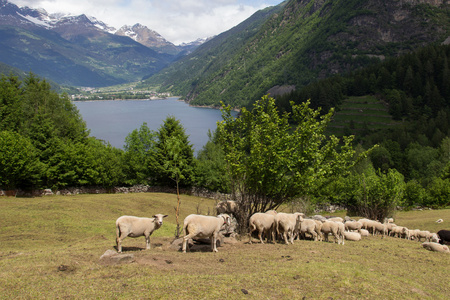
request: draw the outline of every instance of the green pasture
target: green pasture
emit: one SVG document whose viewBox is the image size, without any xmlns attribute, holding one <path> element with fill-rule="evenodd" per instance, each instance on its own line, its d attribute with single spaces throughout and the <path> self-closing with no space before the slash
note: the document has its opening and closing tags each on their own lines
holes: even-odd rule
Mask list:
<svg viewBox="0 0 450 300">
<path fill-rule="evenodd" d="M 170 247 L 176 229 L 175 210 L 177 195 L 158 193 L 108 194 L 65 196 L 50 196 L 38 198 L 0 198 L 0 299 L 304 299 L 424 299 L 448 299 L 450 288 L 448 281 L 450 274 L 450 254 L 430 252 L 422 248 L 419 242 L 394 238 L 368 237 L 359 242 L 346 241 L 345 245 L 305 240 L 295 241 L 295 245 L 247 243 L 247 236 L 218 248 L 219 252 L 192 252 L 184 254 Z M 105 264 L 99 259 L 106 250 L 115 250 L 115 220 L 122 215 L 151 216 L 157 213 L 170 214 L 161 228 L 153 234 L 151 239 L 152 249 L 146 251 L 144 237 L 124 240 L 124 254 L 134 254 L 134 262 L 122 264 Z M 399 225 L 433 231 L 445 228 L 450 220 L 450 209 L 398 212 L 394 220 Z M 213 214 L 214 200 L 181 195 L 181 224 L 185 216 L 192 213 Z M 434 222 L 440 218 L 445 219 L 443 224 Z M 334 215 L 345 216 L 342 211 Z"/>
</svg>

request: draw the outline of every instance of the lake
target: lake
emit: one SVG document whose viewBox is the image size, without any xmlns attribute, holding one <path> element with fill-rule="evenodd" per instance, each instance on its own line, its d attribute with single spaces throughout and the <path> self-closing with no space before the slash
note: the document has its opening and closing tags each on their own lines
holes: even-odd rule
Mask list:
<svg viewBox="0 0 450 300">
<path fill-rule="evenodd" d="M 135 129 L 139 129 L 145 121 L 151 130 L 158 131 L 167 116 L 173 116 L 180 121 L 183 126 L 196 153 L 205 145 L 208 140 L 208 130 L 214 131 L 217 127 L 216 122 L 222 120 L 221 111 L 216 109 L 193 107 L 183 101 L 179 101 L 178 98 L 170 98 L 162 100 L 113 100 L 91 101 L 73 101 L 90 130 L 90 135 L 102 140 L 109 142 L 112 146 L 122 149 L 125 143 L 125 137 Z"/>
</svg>

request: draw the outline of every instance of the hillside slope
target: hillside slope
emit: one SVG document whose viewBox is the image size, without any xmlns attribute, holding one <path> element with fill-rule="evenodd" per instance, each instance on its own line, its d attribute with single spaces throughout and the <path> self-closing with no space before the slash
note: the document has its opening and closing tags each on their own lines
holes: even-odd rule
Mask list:
<svg viewBox="0 0 450 300">
<path fill-rule="evenodd" d="M 383 1 L 379 0 L 350 0 L 324 1 L 301 0 L 285 2 L 276 7 L 259 12 L 242 24 L 205 44 L 185 59 L 165 69 L 155 76 L 149 79 L 149 84 L 160 85 L 162 91 L 169 91 L 182 96 L 191 104 L 220 106 L 220 101 L 236 106 L 248 105 L 266 93 L 271 88 L 277 85 L 292 85 L 299 87 L 329 75 L 349 71 L 386 57 L 393 56 L 410 51 L 433 42 L 442 42 L 450 36 L 450 14 L 448 1 L 436 0 Z"/>
</svg>

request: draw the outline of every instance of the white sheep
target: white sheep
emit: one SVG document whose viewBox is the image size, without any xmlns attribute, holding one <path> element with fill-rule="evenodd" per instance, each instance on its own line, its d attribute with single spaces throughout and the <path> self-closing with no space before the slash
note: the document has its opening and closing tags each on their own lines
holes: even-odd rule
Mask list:
<svg viewBox="0 0 450 300">
<path fill-rule="evenodd" d="M 322 223 L 319 221 L 311 219 L 306 219 L 302 217 L 304 216 L 300 216 L 300 220 L 299 233 L 302 236 L 306 233 L 310 234 L 313 238 L 314 241 L 322 240 L 321 235 L 321 229 Z M 319 226 L 318 222 L 319 223 L 321 224 Z"/>
<path fill-rule="evenodd" d="M 330 233 L 335 237 L 335 241 L 336 243 L 344 245 L 344 237 L 345 227 L 343 223 L 339 222 L 330 221 L 326 221 L 325 223 L 324 221 L 321 230 L 324 236 L 324 240 L 328 243 L 328 237 Z"/>
<path fill-rule="evenodd" d="M 252 233 L 257 230 L 259 239 L 262 244 L 264 244 L 262 236 L 263 234 L 267 235 L 271 235 L 273 242 L 275 239 L 274 224 L 276 212 L 274 215 L 271 211 L 266 213 L 256 213 L 251 216 L 249 222 L 249 243 L 252 244 L 251 237 Z"/>
<path fill-rule="evenodd" d="M 286 244 L 293 244 L 294 236 L 298 231 L 300 223 L 300 219 L 304 214 L 296 212 L 292 214 L 284 213 L 278 213 L 275 217 L 275 221 L 277 233 L 282 235 Z"/>
<path fill-rule="evenodd" d="M 153 232 L 161 227 L 163 223 L 163 219 L 169 215 L 157 214 L 150 218 L 130 216 L 123 216 L 119 217 L 116 221 L 116 237 L 117 249 L 120 254 L 122 251 L 122 241 L 128 236 L 134 238 L 142 236 L 145 236 L 146 244 L 146 249 L 150 249 L 150 237 Z"/>
<path fill-rule="evenodd" d="M 333 217 L 326 219 L 329 221 L 339 222 L 344 223 L 344 219 L 340 217 Z"/>
<path fill-rule="evenodd" d="M 217 204 L 216 207 L 217 214 L 235 214 L 237 210 L 237 206 L 238 206 L 236 201 L 228 200 L 226 201 L 222 201 Z"/>
<path fill-rule="evenodd" d="M 369 231 L 365 229 L 362 229 L 361 228 L 360 233 L 362 237 L 366 237 L 370 236 L 370 235 Z"/>
<path fill-rule="evenodd" d="M 362 223 L 358 221 L 347 221 L 343 224 L 345 225 L 345 229 L 348 231 L 353 230 L 351 231 L 356 231 L 360 232 L 360 231 L 362 227 Z"/>
<path fill-rule="evenodd" d="M 446 253 L 450 253 L 450 250 L 448 246 L 439 244 L 440 243 L 430 242 L 425 242 L 421 245 L 426 249 L 430 251 L 433 251 Z"/>
<path fill-rule="evenodd" d="M 377 235 L 375 234 L 379 233 L 381 234 L 383 238 L 387 235 L 388 230 L 386 225 L 379 222 L 374 222 L 373 227 L 374 233 L 372 234 Z"/>
<path fill-rule="evenodd" d="M 213 216 L 207 216 L 201 215 L 191 214 L 184 219 L 184 224 L 183 229 L 184 233 L 182 251 L 186 254 L 186 250 L 189 251 L 188 241 L 194 237 L 201 238 L 210 238 L 211 242 L 211 248 L 213 252 L 218 252 L 216 245 L 219 232 L 222 226 L 226 225 L 230 226 L 230 216 L 226 214 L 221 214 L 215 217 Z"/>
<path fill-rule="evenodd" d="M 344 236 L 346 240 L 355 241 L 360 241 L 361 239 L 361 234 L 357 232 L 346 232 L 348 231 L 344 232 Z"/>
<path fill-rule="evenodd" d="M 439 219 L 435 222 L 438 223 L 442 223 L 443 221 L 443 219 Z"/>
</svg>

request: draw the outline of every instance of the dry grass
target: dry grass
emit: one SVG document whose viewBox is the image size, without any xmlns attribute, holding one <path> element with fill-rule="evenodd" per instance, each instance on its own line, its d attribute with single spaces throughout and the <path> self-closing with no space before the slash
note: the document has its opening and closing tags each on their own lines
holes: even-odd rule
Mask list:
<svg viewBox="0 0 450 300">
<path fill-rule="evenodd" d="M 347 242 L 344 246 L 326 242 L 296 241 L 295 245 L 273 244 L 246 244 L 247 239 L 220 247 L 218 253 L 204 252 L 181 253 L 169 247 L 176 228 L 174 213 L 176 196 L 168 194 L 130 194 L 126 195 L 87 195 L 35 198 L 0 198 L 0 299 L 85 299 L 89 298 L 108 299 L 274 299 L 368 299 L 448 299 L 450 292 L 448 281 L 450 274 L 450 255 L 425 251 L 418 242 L 390 238 L 370 237 L 358 242 Z M 145 245 L 144 238 L 125 239 L 124 246 L 127 254 L 134 253 L 134 262 L 120 265 L 102 264 L 98 258 L 106 251 L 115 247 L 115 232 L 114 223 L 117 217 L 124 214 L 150 216 L 156 213 L 166 213 L 170 215 L 161 229 L 155 232 L 151 239 L 152 249 L 148 251 L 141 251 Z M 450 209 L 437 211 L 399 212 L 396 217 L 396 224 L 434 231 L 446 227 L 447 222 L 440 225 L 434 222 L 439 218 L 450 221 Z M 182 196 L 181 221 L 190 213 L 211 213 L 215 201 L 194 197 Z"/>
</svg>

